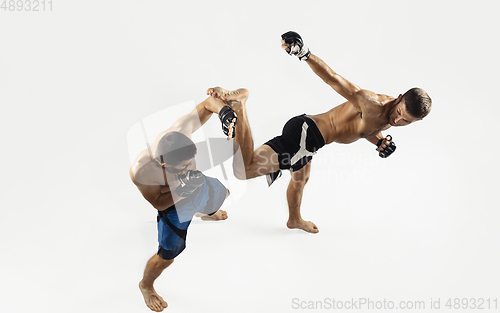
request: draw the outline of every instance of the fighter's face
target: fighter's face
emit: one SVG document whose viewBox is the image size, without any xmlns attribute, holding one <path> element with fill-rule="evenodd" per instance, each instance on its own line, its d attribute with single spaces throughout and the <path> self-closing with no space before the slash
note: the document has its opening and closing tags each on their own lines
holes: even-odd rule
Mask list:
<svg viewBox="0 0 500 313">
<path fill-rule="evenodd" d="M 391 126 L 405 126 L 410 124 L 420 119 L 415 118 L 409 114 L 406 110 L 406 108 L 405 104 L 403 100 L 399 99 L 397 103 L 394 107 L 389 117 L 389 122 Z"/>
<path fill-rule="evenodd" d="M 178 164 L 174 166 L 163 163 L 163 165 L 168 172 L 175 174 L 184 174 L 189 170 L 194 170 L 195 168 L 194 164 L 195 164 L 194 158 L 190 158 L 192 159 L 185 160 Z"/>
</svg>

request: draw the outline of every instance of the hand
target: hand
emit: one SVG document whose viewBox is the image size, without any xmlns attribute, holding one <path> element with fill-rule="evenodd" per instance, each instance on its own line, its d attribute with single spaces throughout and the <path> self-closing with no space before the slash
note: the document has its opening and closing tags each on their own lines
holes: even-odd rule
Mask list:
<svg viewBox="0 0 500 313">
<path fill-rule="evenodd" d="M 396 150 L 396 146 L 394 142 L 392 140 L 392 136 L 388 135 L 384 139 L 380 139 L 377 144 L 377 147 L 376 151 L 378 151 L 381 158 L 385 158 L 389 156 Z"/>
<path fill-rule="evenodd" d="M 237 118 L 233 118 L 232 122 L 231 123 L 228 127 L 228 133 L 227 140 L 229 140 L 235 137 L 235 134 L 236 130 L 235 130 Z"/>
<path fill-rule="evenodd" d="M 310 57 L 310 53 L 309 49 L 303 42 L 302 38 L 298 33 L 291 31 L 283 34 L 281 42 L 282 43 L 282 47 L 288 54 L 296 56 L 302 61 L 306 60 Z"/>
<path fill-rule="evenodd" d="M 179 175 L 177 176 L 180 184 L 176 189 L 177 194 L 182 197 L 186 197 L 194 193 L 197 189 L 203 185 L 205 181 L 205 177 L 203 173 L 199 171 L 195 170 L 190 170 L 185 174 Z"/>
<path fill-rule="evenodd" d="M 283 39 L 281 39 L 281 46 L 288 54 L 290 51 L 291 44 L 285 43 L 287 42 Z"/>
<path fill-rule="evenodd" d="M 235 130 L 237 120 L 237 116 L 233 109 L 229 106 L 224 106 L 219 112 L 218 116 L 222 124 L 222 128 L 224 133 L 227 137 L 228 140 L 234 137 L 236 133 Z"/>
</svg>

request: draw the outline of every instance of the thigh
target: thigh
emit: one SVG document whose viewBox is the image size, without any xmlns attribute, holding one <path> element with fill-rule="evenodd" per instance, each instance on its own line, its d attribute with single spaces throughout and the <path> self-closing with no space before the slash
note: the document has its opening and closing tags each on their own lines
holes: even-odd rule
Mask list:
<svg viewBox="0 0 500 313">
<path fill-rule="evenodd" d="M 182 238 L 171 228 L 163 221 L 160 220 L 158 230 L 158 241 L 159 245 L 158 249 L 158 253 L 163 259 L 168 260 L 174 259 L 176 257 L 185 249 L 186 245 L 185 236 Z"/>
<path fill-rule="evenodd" d="M 293 182 L 302 183 L 306 183 L 309 179 L 310 175 L 311 165 L 312 160 L 299 170 L 291 173 L 291 181 Z"/>
<path fill-rule="evenodd" d="M 278 155 L 269 145 L 263 145 L 255 150 L 253 154 L 252 161 L 247 171 L 247 178 L 252 178 L 269 174 L 275 172 L 279 170 L 279 164 Z"/>
</svg>

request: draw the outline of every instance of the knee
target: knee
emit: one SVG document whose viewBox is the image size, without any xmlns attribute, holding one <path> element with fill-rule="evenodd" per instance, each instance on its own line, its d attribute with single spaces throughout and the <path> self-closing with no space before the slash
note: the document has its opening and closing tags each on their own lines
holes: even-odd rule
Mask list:
<svg viewBox="0 0 500 313">
<path fill-rule="evenodd" d="M 290 183 L 291 188 L 293 188 L 299 190 L 304 188 L 307 183 L 309 179 L 309 177 L 301 178 L 299 179 L 295 178 L 292 176 Z"/>
<path fill-rule="evenodd" d="M 163 268 L 166 268 L 171 265 L 174 261 L 174 259 L 165 259 L 161 258 L 160 257 L 161 261 L 159 265 Z"/>
<path fill-rule="evenodd" d="M 290 185 L 289 183 L 289 188 L 293 189 L 294 190 L 299 191 L 304 189 L 306 183 L 301 181 L 299 182 L 295 182 L 291 181 Z"/>
</svg>

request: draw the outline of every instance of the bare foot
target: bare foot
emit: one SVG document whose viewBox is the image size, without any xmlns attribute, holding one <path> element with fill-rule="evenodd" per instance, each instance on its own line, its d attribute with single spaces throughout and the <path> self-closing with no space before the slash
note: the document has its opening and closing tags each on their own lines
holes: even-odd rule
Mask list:
<svg viewBox="0 0 500 313">
<path fill-rule="evenodd" d="M 301 229 L 307 232 L 314 233 L 318 233 L 319 231 L 318 227 L 313 223 L 310 221 L 305 221 L 302 219 L 298 220 L 288 220 L 287 225 L 288 229 Z"/>
<path fill-rule="evenodd" d="M 246 88 L 242 88 L 232 91 L 227 90 L 220 87 L 215 87 L 213 88 L 209 88 L 207 91 L 207 95 L 217 98 L 223 101 L 228 102 L 237 101 L 246 102 L 249 96 L 249 92 Z"/>
<path fill-rule="evenodd" d="M 139 284 L 139 287 L 143 295 L 146 305 L 153 311 L 160 312 L 167 308 L 168 306 L 167 302 L 164 301 L 162 297 L 157 294 L 153 287 L 147 287 L 143 284 L 142 280 Z"/>
<path fill-rule="evenodd" d="M 196 213 L 195 216 L 200 218 L 205 221 L 213 221 L 226 220 L 228 217 L 228 215 L 226 211 L 222 210 L 218 210 L 217 212 L 210 216 L 202 213 Z"/>
</svg>

